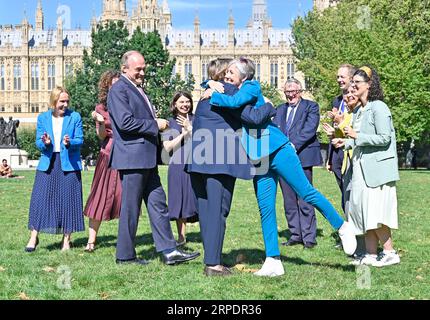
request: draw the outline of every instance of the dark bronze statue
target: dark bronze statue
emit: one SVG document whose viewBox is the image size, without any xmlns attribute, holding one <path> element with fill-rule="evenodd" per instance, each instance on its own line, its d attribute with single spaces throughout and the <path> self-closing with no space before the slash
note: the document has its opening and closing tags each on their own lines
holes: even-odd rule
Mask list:
<svg viewBox="0 0 430 320">
<path fill-rule="evenodd" d="M 19 126 L 19 120 L 15 120 L 14 121 L 12 117 L 9 117 L 9 121 L 7 124 L 1 116 L 0 121 L 0 146 L 12 147 L 16 147 L 17 145 L 17 129 Z"/>
</svg>

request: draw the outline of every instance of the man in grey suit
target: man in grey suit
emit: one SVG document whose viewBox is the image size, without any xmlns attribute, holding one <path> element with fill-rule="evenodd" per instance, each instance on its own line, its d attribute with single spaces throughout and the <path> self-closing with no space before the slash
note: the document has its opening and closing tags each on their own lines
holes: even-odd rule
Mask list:
<svg viewBox="0 0 430 320">
<path fill-rule="evenodd" d="M 199 256 L 199 253 L 186 253 L 176 248 L 176 243 L 171 229 L 165 194 L 160 181 L 157 164 L 157 148 L 159 131 L 165 130 L 169 124 L 166 120 L 157 118 L 154 110 L 142 87 L 146 67 L 144 58 L 138 51 L 129 51 L 123 55 L 121 63 L 122 76 L 110 89 L 108 99 L 108 108 L 112 123 L 114 138 L 110 159 L 110 166 L 119 171 L 122 184 L 122 199 L 117 243 L 116 260 L 117 264 L 128 263 L 147 264 L 147 261 L 136 258 L 135 240 L 142 200 L 144 200 L 147 208 L 153 237 L 157 252 L 161 252 L 165 264 L 172 265 L 194 259 Z"/>
<path fill-rule="evenodd" d="M 288 101 L 277 108 L 277 114 L 274 121 L 289 139 L 295 148 L 306 176 L 312 185 L 313 167 L 322 164 L 322 157 L 320 151 L 320 145 L 316 134 L 320 119 L 318 104 L 309 100 L 302 99 L 302 85 L 297 79 L 291 78 L 285 83 L 284 90 Z M 285 213 L 291 235 L 290 240 L 281 244 L 289 246 L 299 244 L 303 244 L 305 248 L 313 248 L 316 244 L 317 224 L 314 207 L 299 198 L 292 188 L 281 178 L 280 183 L 283 195 Z"/>
</svg>

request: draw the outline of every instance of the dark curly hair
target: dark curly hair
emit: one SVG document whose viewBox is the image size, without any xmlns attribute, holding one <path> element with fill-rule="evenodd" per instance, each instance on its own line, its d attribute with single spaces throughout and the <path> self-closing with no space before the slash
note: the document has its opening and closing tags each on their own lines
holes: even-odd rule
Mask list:
<svg viewBox="0 0 430 320">
<path fill-rule="evenodd" d="M 173 116 L 177 116 L 178 112 L 176 107 L 175 105 L 178 99 L 183 96 L 190 100 L 190 111 L 187 113 L 191 115 L 193 114 L 193 100 L 191 94 L 187 92 L 183 91 L 179 91 L 175 93 L 175 94 L 170 105 L 170 110 L 173 115 Z"/>
<path fill-rule="evenodd" d="M 384 101 L 384 95 L 382 87 L 381 88 L 380 78 L 376 71 L 371 67 L 367 65 L 365 65 L 357 70 L 354 74 L 354 76 L 358 76 L 362 77 L 365 81 L 370 83 L 370 86 L 368 96 L 368 100 L 369 102 L 378 100 L 383 101 Z M 370 78 L 368 74 L 363 68 L 368 67 L 371 71 Z"/>
<path fill-rule="evenodd" d="M 98 91 L 99 89 L 98 97 L 99 103 L 104 105 L 105 107 L 107 104 L 107 100 L 109 89 L 112 84 L 112 80 L 120 77 L 120 73 L 119 71 L 111 70 L 106 70 L 101 76 L 100 80 L 98 84 Z"/>
</svg>

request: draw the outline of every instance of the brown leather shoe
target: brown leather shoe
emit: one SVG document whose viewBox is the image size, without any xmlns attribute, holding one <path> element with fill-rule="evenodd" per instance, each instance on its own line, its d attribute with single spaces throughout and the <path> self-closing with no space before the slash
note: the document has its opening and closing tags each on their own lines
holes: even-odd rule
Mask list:
<svg viewBox="0 0 430 320">
<path fill-rule="evenodd" d="M 229 276 L 233 275 L 233 272 L 228 268 L 224 266 L 223 265 L 221 270 L 219 270 L 206 266 L 204 269 L 204 275 L 209 276 Z"/>
</svg>

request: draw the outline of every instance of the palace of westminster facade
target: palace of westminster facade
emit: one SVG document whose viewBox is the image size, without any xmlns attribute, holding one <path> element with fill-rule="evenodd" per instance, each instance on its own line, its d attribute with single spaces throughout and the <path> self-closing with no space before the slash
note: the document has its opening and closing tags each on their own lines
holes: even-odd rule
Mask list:
<svg viewBox="0 0 430 320">
<path fill-rule="evenodd" d="M 131 34 L 138 26 L 144 31 L 158 30 L 171 57 L 176 58 L 176 64 L 173 71 L 185 79 L 189 73 L 193 74 L 196 84 L 194 95 L 197 100 L 201 93 L 198 84 L 207 77 L 207 63 L 217 57 L 234 57 L 245 56 L 253 59 L 256 65 L 256 79 L 281 89 L 287 78 L 294 76 L 303 82 L 304 74 L 296 70 L 292 51 L 290 47 L 291 29 L 274 29 L 267 13 L 267 0 L 253 0 L 252 15 L 246 27 L 242 29 L 236 29 L 232 14 L 228 17 L 226 29 L 201 29 L 198 15 L 194 20 L 194 28 L 181 30 L 172 27 L 172 18 L 167 0 L 163 0 L 160 6 L 156 0 L 139 0 L 129 16 L 125 0 L 102 0 L 103 10 L 99 20 L 94 17 L 91 22 L 91 26 L 111 20 L 124 20 Z M 25 17 L 20 25 L 0 25 L 0 117 L 7 119 L 10 115 L 24 123 L 35 123 L 38 114 L 47 110 L 50 91 L 57 85 L 61 85 L 66 78 L 72 76 L 75 69 L 82 64 L 83 49 L 91 50 L 91 30 L 65 30 L 63 18 L 59 15 L 55 29 L 45 29 L 44 24 L 44 15 L 41 0 L 38 0 L 34 28 Z M 314 7 L 319 11 L 336 4 L 336 0 L 314 0 Z"/>
</svg>

